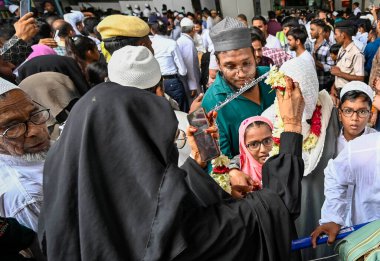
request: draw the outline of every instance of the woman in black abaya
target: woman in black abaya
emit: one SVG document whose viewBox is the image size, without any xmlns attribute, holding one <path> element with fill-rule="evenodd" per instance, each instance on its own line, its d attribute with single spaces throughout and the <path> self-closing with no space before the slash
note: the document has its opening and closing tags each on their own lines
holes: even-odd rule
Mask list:
<svg viewBox="0 0 380 261">
<path fill-rule="evenodd" d="M 80 95 L 84 95 L 90 88 L 89 84 L 87 83 L 85 75 L 82 72 L 76 61 L 73 58 L 69 57 L 53 55 L 42 55 L 34 58 L 28 61 L 21 66 L 18 72 L 18 82 L 22 81 L 29 76 L 42 72 L 57 72 L 63 74 L 67 76 L 71 79 Z"/>
<path fill-rule="evenodd" d="M 263 170 L 264 189 L 247 194 L 246 199 L 234 200 L 214 182 L 193 159 L 189 158 L 181 169 L 177 167 L 178 153 L 174 142 L 178 124 L 170 105 L 165 99 L 135 88 L 126 88 L 114 83 L 104 83 L 90 90 L 72 109 L 61 137 L 49 151 L 44 170 L 44 205 L 40 215 L 39 238 L 48 260 L 113 260 L 285 260 L 290 260 L 290 241 L 295 235 L 294 218 L 299 214 L 300 183 L 303 171 L 301 152 L 302 135 L 294 133 L 283 133 L 280 154 L 268 161 Z"/>
</svg>

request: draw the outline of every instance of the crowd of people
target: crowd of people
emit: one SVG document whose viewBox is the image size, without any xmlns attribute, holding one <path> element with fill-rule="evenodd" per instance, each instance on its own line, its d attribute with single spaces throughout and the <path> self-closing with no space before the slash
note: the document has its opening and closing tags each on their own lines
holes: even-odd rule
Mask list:
<svg viewBox="0 0 380 261">
<path fill-rule="evenodd" d="M 160 11 L 146 3 L 143 10 L 128 5 L 125 13 L 110 9 L 105 12 L 91 8 L 76 11 L 66 8 L 63 16 L 56 14 L 54 2 L 44 1 L 40 8 L 20 17 L 18 5 L 8 6 L 14 18 L 0 22 L 0 247 L 0 260 L 285 260 L 309 260 L 333 255 L 334 247 L 327 245 L 316 247 L 317 237 L 327 233 L 329 243 L 333 244 L 341 228 L 379 219 L 380 155 L 380 21 L 377 7 L 362 8 L 356 2 L 344 11 L 334 10 L 330 0 L 330 10 L 270 10 L 267 17 L 248 14 L 222 18 L 216 10 L 205 9 L 196 12 L 172 11 L 165 4 Z M 187 115 L 204 108 L 210 127 L 203 131 L 217 142 L 221 155 L 212 162 L 204 161 L 197 138 L 198 129 L 187 122 Z M 291 252 L 291 241 L 299 237 L 311 235 L 314 248 Z M 215 162 L 221 162 L 227 176 L 228 189 L 215 176 Z M 265 77 L 233 100 L 231 96 L 260 77 Z"/>
</svg>

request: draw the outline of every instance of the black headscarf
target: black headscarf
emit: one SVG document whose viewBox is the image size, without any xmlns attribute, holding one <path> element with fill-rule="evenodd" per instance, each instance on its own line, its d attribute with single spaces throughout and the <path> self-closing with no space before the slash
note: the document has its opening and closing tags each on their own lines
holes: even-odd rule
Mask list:
<svg viewBox="0 0 380 261">
<path fill-rule="evenodd" d="M 53 55 L 42 55 L 34 58 L 28 61 L 19 68 L 18 75 L 18 81 L 20 82 L 29 76 L 37 73 L 44 72 L 56 72 L 61 73 L 67 76 L 72 80 L 78 91 L 80 95 L 84 95 L 90 88 L 87 82 L 85 77 L 82 72 L 75 60 L 69 57 Z"/>
<path fill-rule="evenodd" d="M 290 213 L 293 205 L 298 207 L 299 186 L 303 171 L 303 164 L 300 151 L 294 158 L 289 152 L 279 154 L 272 162 L 273 177 L 267 186 L 275 190 L 266 189 L 250 194 L 243 200 L 236 201 L 226 194 L 191 158 L 184 165 L 185 172 L 177 167 L 178 154 L 174 141 L 178 123 L 168 101 L 143 90 L 125 87 L 110 82 L 97 85 L 78 101 L 70 113 L 64 130 L 60 138 L 49 152 L 44 169 L 44 202 L 39 221 L 39 239 L 48 260 L 60 261 L 99 260 L 123 261 L 128 260 L 229 260 L 290 261 L 290 240 L 296 234 Z M 302 135 L 298 136 L 298 144 L 289 138 L 291 146 L 302 148 Z M 281 199 L 294 196 L 295 201 L 286 204 Z"/>
<path fill-rule="evenodd" d="M 104 83 L 89 91 L 73 108 L 60 138 L 50 151 L 44 169 L 44 206 L 41 214 L 39 239 L 43 236 L 46 243 L 45 249 L 49 260 L 142 260 L 150 248 L 157 248 L 153 254 L 160 255 L 168 250 L 160 246 L 166 246 L 173 238 L 178 209 L 185 196 L 185 173 L 176 167 L 178 160 L 178 152 L 174 143 L 178 123 L 169 103 L 163 98 L 140 89 L 123 87 L 115 83 Z M 170 251 L 180 252 L 175 248 Z M 180 241 L 180 236 L 174 240 Z"/>
</svg>

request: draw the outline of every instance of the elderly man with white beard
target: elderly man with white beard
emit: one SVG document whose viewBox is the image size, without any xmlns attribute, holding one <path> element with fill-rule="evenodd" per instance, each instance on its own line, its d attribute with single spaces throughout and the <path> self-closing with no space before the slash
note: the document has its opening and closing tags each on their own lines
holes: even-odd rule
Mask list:
<svg viewBox="0 0 380 261">
<path fill-rule="evenodd" d="M 43 168 L 45 157 L 50 146 L 50 138 L 46 123 L 50 116 L 49 110 L 31 100 L 27 94 L 12 83 L 0 78 L 0 216 L 16 218 L 19 223 L 32 229 L 37 232 L 38 218 L 43 199 L 42 188 L 42 184 Z"/>
</svg>

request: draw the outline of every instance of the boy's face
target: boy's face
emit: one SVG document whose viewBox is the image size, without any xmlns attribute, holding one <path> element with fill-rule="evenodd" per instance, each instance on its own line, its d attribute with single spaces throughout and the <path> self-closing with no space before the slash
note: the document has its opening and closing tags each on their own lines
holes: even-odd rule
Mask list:
<svg viewBox="0 0 380 261">
<path fill-rule="evenodd" d="M 359 97 L 354 100 L 346 100 L 341 106 L 339 112 L 339 118 L 342 123 L 345 138 L 349 140 L 353 139 L 361 135 L 365 128 L 371 116 L 371 112 L 365 117 L 360 117 L 359 115 L 361 110 L 366 110 L 370 111 L 371 109 L 367 101 L 363 97 Z M 353 111 L 357 112 L 353 112 L 351 116 L 344 115 L 344 111 Z"/>
<path fill-rule="evenodd" d="M 337 55 L 333 53 L 330 53 L 330 55 L 333 61 L 336 62 L 337 60 Z"/>
</svg>

